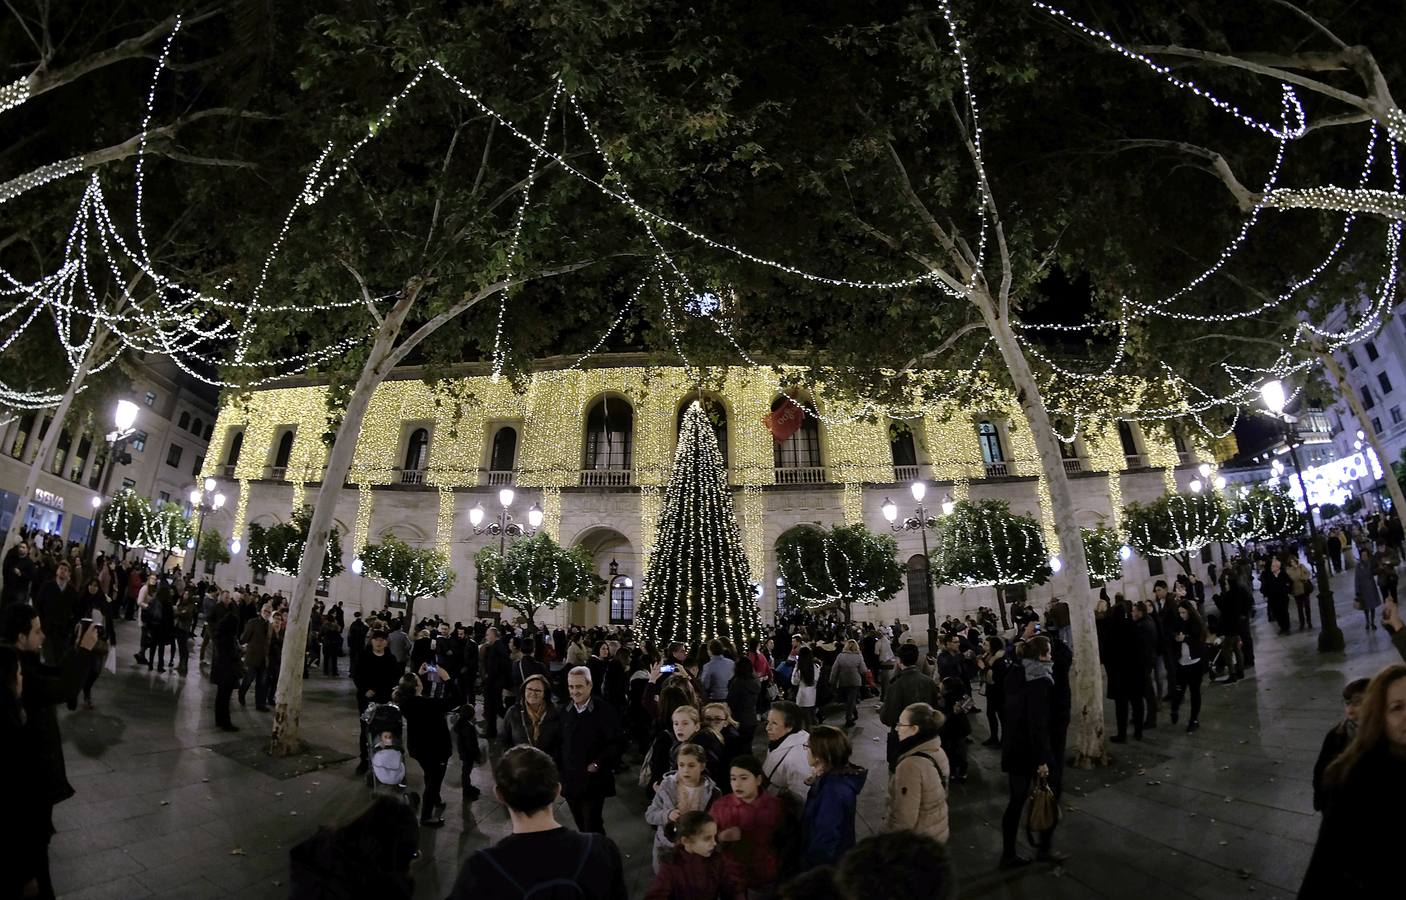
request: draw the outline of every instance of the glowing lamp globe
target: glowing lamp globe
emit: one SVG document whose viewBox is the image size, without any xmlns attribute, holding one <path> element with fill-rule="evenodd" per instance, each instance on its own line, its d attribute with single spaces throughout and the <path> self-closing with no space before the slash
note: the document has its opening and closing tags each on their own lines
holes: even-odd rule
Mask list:
<svg viewBox="0 0 1406 900">
<path fill-rule="evenodd" d="M 891 499 L 886 498 L 881 508 L 882 513 L 886 520 L 891 523 L 896 521 L 898 511 L 896 506 Z"/>
<path fill-rule="evenodd" d="M 534 503 L 528 511 L 528 519 L 530 527 L 534 529 L 539 528 L 543 522 L 544 516 L 543 511 L 537 503 Z"/>
<path fill-rule="evenodd" d="M 910 489 L 912 495 L 915 501 L 920 502 L 924 499 L 926 492 L 926 485 L 921 481 L 916 481 L 911 484 Z"/>
<path fill-rule="evenodd" d="M 515 497 L 513 489 L 509 487 L 505 487 L 499 490 L 499 499 L 502 506 L 506 508 L 511 506 Z"/>
<path fill-rule="evenodd" d="M 469 518 L 472 526 L 476 528 L 484 521 L 485 513 L 481 502 L 473 507 L 469 513 Z"/>
<path fill-rule="evenodd" d="M 114 422 L 118 431 L 126 431 L 132 428 L 135 423 L 138 412 L 137 404 L 129 400 L 118 400 L 114 416 Z"/>
<path fill-rule="evenodd" d="M 1276 378 L 1267 382 L 1260 387 L 1261 398 L 1269 411 L 1277 415 L 1282 414 L 1286 404 L 1287 398 L 1283 383 Z"/>
</svg>

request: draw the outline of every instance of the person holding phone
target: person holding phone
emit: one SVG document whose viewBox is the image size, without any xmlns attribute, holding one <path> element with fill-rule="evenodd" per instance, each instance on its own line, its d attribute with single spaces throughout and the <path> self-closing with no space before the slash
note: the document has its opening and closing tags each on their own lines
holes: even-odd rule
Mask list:
<svg viewBox="0 0 1406 900">
<path fill-rule="evenodd" d="M 89 579 L 79 597 L 80 630 L 91 623 L 97 629 L 98 639 L 91 655 L 89 667 L 82 684 L 83 708 L 90 711 L 95 708 L 92 702 L 91 691 L 103 668 L 111 646 L 113 631 L 113 621 L 116 611 L 115 604 L 103 594 L 99 579 L 95 577 Z"/>
</svg>

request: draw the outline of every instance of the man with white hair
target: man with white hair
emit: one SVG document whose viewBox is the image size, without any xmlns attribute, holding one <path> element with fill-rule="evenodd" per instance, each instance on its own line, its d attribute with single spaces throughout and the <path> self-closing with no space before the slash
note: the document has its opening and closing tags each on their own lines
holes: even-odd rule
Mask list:
<svg viewBox="0 0 1406 900">
<path fill-rule="evenodd" d="M 577 666 L 568 672 L 567 685 L 570 698 L 562 717 L 561 787 L 579 831 L 604 834 L 603 809 L 605 798 L 615 795 L 615 769 L 622 751 L 622 729 L 618 714 L 610 704 L 592 698 L 592 677 L 589 667 Z"/>
</svg>

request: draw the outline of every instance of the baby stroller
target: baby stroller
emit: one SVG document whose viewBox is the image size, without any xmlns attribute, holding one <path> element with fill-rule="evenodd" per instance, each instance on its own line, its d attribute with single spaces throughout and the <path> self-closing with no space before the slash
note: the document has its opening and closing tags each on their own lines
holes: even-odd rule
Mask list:
<svg viewBox="0 0 1406 900">
<path fill-rule="evenodd" d="M 408 790 L 405 781 L 407 772 L 404 749 L 404 720 L 398 705 L 392 703 L 370 704 L 362 714 L 362 720 L 366 725 L 368 746 L 367 753 L 370 765 L 365 777 L 368 786 L 373 793 L 387 793 L 399 797 L 410 806 L 418 808 L 419 798 L 417 794 Z"/>
</svg>

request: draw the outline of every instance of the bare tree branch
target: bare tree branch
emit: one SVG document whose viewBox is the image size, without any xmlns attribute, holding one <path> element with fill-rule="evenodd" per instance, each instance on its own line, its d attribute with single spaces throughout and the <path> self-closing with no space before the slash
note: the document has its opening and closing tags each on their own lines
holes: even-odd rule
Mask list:
<svg viewBox="0 0 1406 900">
<path fill-rule="evenodd" d="M 1285 67 L 1295 65 L 1295 61 L 1300 61 L 1298 68 L 1309 69 L 1312 56 L 1305 58 L 1301 55 L 1276 57 L 1277 66 L 1253 61 L 1242 57 L 1171 45 L 1158 46 L 1136 46 L 1131 49 L 1146 55 L 1162 55 L 1183 57 L 1253 72 L 1305 88 L 1353 107 L 1372 113 L 1374 117 L 1381 118 L 1386 111 L 1374 109 L 1372 101 L 1339 89 L 1324 82 L 1288 71 Z"/>
<path fill-rule="evenodd" d="M 960 338 L 974 331 L 985 329 L 985 322 L 971 322 L 962 326 L 945 338 L 940 345 L 932 350 L 911 359 L 904 364 L 901 371 L 910 369 L 918 363 L 938 356 L 946 352 L 954 346 Z"/>
<path fill-rule="evenodd" d="M 969 278 L 974 270 L 963 257 L 960 250 L 950 235 L 937 221 L 918 195 L 913 186 L 905 166 L 891 141 L 886 141 L 886 146 L 892 163 L 899 178 L 899 190 L 910 206 L 918 215 L 958 269 L 963 278 Z"/>
<path fill-rule="evenodd" d="M 948 104 L 955 123 L 972 159 L 977 175 L 982 197 L 991 217 L 992 227 L 996 237 L 1002 272 L 998 298 L 998 308 L 1002 318 L 1009 322 L 1009 302 L 1010 292 L 1013 281 L 1013 266 L 1000 215 L 983 163 L 977 150 L 954 103 L 949 99 Z"/>
<path fill-rule="evenodd" d="M 1126 148 L 1169 148 L 1207 161 L 1208 165 L 1196 167 L 1215 175 L 1221 180 L 1230 191 L 1242 211 L 1248 212 L 1262 199 L 1261 195 L 1245 186 L 1235 174 L 1222 154 L 1210 149 L 1186 142 L 1158 139 L 1130 139 L 1118 141 L 1119 145 Z"/>
<path fill-rule="evenodd" d="M 384 320 L 376 308 L 363 277 L 356 268 L 351 265 L 346 259 L 341 258 L 337 259 L 343 267 L 347 269 L 356 281 L 359 287 L 365 304 L 378 328 L 384 326 Z"/>
<path fill-rule="evenodd" d="M 422 251 L 422 258 L 428 254 L 434 232 L 439 220 L 442 203 L 447 182 L 447 172 L 454 152 L 465 124 L 461 121 L 456 127 L 444 157 L 441 169 L 440 184 L 433 204 L 431 221 L 426 236 L 424 247 Z"/>
<path fill-rule="evenodd" d="M 1287 9 L 1310 24 L 1316 30 L 1325 36 L 1332 42 L 1341 49 L 1347 49 L 1348 45 L 1329 29 L 1318 19 L 1288 0 L 1269 0 L 1274 4 Z"/>
</svg>

